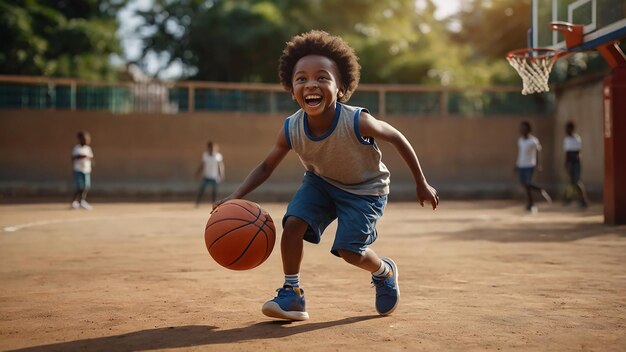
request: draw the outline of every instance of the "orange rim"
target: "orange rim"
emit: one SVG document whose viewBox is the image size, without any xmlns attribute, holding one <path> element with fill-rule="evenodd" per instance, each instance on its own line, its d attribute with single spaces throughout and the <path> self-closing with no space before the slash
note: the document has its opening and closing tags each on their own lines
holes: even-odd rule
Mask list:
<svg viewBox="0 0 626 352">
<path fill-rule="evenodd" d="M 566 52 L 548 48 L 525 48 L 513 50 L 507 53 L 507 58 L 519 58 L 531 60 L 551 59 L 555 60 L 560 57 L 567 54 Z"/>
</svg>

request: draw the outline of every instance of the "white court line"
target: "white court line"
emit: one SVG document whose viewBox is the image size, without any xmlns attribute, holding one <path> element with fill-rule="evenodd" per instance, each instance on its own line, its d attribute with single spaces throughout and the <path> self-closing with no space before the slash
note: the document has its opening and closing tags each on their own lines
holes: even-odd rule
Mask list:
<svg viewBox="0 0 626 352">
<path fill-rule="evenodd" d="M 191 217 L 187 215 L 183 216 L 165 216 L 165 215 L 156 213 L 150 214 L 134 213 L 136 214 L 129 214 L 117 216 L 110 216 L 92 217 L 82 218 L 68 219 L 46 220 L 13 225 L 4 227 L 3 230 L 5 232 L 15 232 L 27 228 L 55 224 L 70 223 L 90 221 L 99 220 L 113 220 L 123 218 L 166 218 L 170 217 L 174 218 Z"/>
</svg>

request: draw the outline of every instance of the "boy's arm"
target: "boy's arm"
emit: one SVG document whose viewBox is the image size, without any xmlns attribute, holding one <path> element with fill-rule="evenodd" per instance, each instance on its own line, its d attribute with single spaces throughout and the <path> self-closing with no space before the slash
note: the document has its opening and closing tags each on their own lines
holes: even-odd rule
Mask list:
<svg viewBox="0 0 626 352">
<path fill-rule="evenodd" d="M 276 143 L 270 152 L 263 161 L 254 168 L 239 187 L 229 196 L 216 202 L 214 208 L 228 200 L 241 198 L 251 192 L 267 180 L 274 170 L 280 163 L 289 151 L 290 149 L 285 136 L 284 128 L 281 128 Z"/>
<path fill-rule="evenodd" d="M 540 157 L 541 153 L 541 149 L 537 149 L 536 152 L 537 172 L 541 172 L 543 171 L 543 167 L 542 166 Z"/>
<path fill-rule="evenodd" d="M 222 179 L 222 182 L 225 178 L 225 169 L 224 162 L 222 161 L 220 161 L 218 165 L 218 173 L 221 181 Z"/>
<path fill-rule="evenodd" d="M 421 168 L 419 161 L 413 148 L 405 136 L 392 126 L 384 121 L 377 120 L 368 113 L 362 112 L 359 117 L 359 131 L 362 136 L 371 137 L 391 143 L 402 157 L 410 169 L 416 185 L 416 192 L 419 203 L 423 207 L 425 202 L 429 202 L 434 210 L 440 201 L 436 190 L 428 184 Z"/>
</svg>

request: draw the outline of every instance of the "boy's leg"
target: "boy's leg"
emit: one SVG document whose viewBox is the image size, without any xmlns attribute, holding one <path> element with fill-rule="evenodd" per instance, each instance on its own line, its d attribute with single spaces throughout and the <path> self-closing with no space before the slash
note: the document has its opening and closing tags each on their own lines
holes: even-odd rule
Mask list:
<svg viewBox="0 0 626 352">
<path fill-rule="evenodd" d="M 73 175 L 75 184 L 75 189 L 76 189 L 73 196 L 73 201 L 79 201 L 84 187 L 84 181 L 82 180 L 81 173 L 76 171 L 73 171 Z"/>
<path fill-rule="evenodd" d="M 89 173 L 85 173 L 87 174 L 83 174 L 84 185 L 83 190 L 81 196 L 81 201 L 86 201 L 87 195 L 90 189 L 91 185 L 91 178 Z"/>
<path fill-rule="evenodd" d="M 572 180 L 571 165 L 569 162 L 566 162 L 565 167 L 566 172 L 568 176 L 569 181 L 563 194 L 563 206 L 567 206 L 571 203 L 572 199 L 572 192 L 575 192 L 576 186 L 574 185 Z"/>
<path fill-rule="evenodd" d="M 343 260 L 353 265 L 373 273 L 379 269 L 381 265 L 382 261 L 374 251 L 369 248 L 368 247 L 362 255 L 361 254 L 342 249 L 338 249 L 337 251 Z"/>
<path fill-rule="evenodd" d="M 214 179 L 211 180 L 212 190 L 212 203 L 215 203 L 217 199 L 218 186 L 218 182 Z"/>
<path fill-rule="evenodd" d="M 299 274 L 303 255 L 303 238 L 308 228 L 308 224 L 302 220 L 293 216 L 291 216 L 286 219 L 281 240 L 281 253 L 283 265 L 283 270 L 285 275 L 294 275 Z"/>
<path fill-rule="evenodd" d="M 527 208 L 530 210 L 531 207 L 534 206 L 534 202 L 532 194 L 532 189 L 528 184 L 524 185 L 524 186 L 527 198 Z"/>
<path fill-rule="evenodd" d="M 73 175 L 75 183 L 76 190 L 74 193 L 72 202 L 71 207 L 74 209 L 78 209 L 80 206 L 80 202 L 82 199 L 82 195 L 84 191 L 85 185 L 84 174 L 80 172 L 76 171 L 73 171 Z"/>
<path fill-rule="evenodd" d="M 83 187 L 81 195 L 80 206 L 84 209 L 88 210 L 92 210 L 92 206 L 86 201 L 86 198 L 91 186 L 91 180 L 90 173 L 83 173 Z"/>
<path fill-rule="evenodd" d="M 527 187 L 528 187 L 532 190 L 539 192 L 546 202 L 551 203 L 552 203 L 552 199 L 551 197 L 545 189 L 535 184 L 532 180 L 534 172 L 534 167 L 530 168 L 529 168 L 527 180 Z"/>
<path fill-rule="evenodd" d="M 381 258 L 372 250 L 367 247 L 377 239 L 376 222 L 382 217 L 387 201 L 387 196 L 361 196 L 338 190 L 333 193 L 333 198 L 336 204 L 339 222 L 334 244 L 331 252 L 343 258 L 346 262 L 368 271 L 372 276 L 372 282 L 376 289 L 376 309 L 379 314 L 384 315 L 391 314 L 397 306 L 400 293 L 398 283 L 397 266 L 390 258 Z"/>
<path fill-rule="evenodd" d="M 208 180 L 207 178 L 203 178 L 203 179 L 200 186 L 196 200 L 196 205 L 197 207 L 200 203 L 204 192 L 208 184 Z"/>
<path fill-rule="evenodd" d="M 585 190 L 584 185 L 580 179 L 581 171 L 581 167 L 580 162 L 573 163 L 571 167 L 572 169 L 570 173 L 570 179 L 573 186 L 577 193 L 579 201 L 580 207 L 587 207 L 589 201 Z"/>
<path fill-rule="evenodd" d="M 73 197 L 73 201 L 80 201 L 83 191 L 82 189 L 78 189 L 74 192 Z"/>
<path fill-rule="evenodd" d="M 529 172 L 528 168 L 517 167 L 518 175 L 518 176 L 520 183 L 524 189 L 526 195 L 527 201 L 526 209 L 530 211 L 531 209 L 534 205 L 531 188 L 529 186 L 530 180 L 529 175 L 531 175 Z"/>
<path fill-rule="evenodd" d="M 82 190 L 78 189 L 74 192 L 72 201 L 71 206 L 74 209 L 78 209 L 80 206 L 80 200 L 82 192 Z"/>
<path fill-rule="evenodd" d="M 377 254 L 372 250 L 368 248 L 361 254 L 341 249 L 337 250 L 338 254 L 347 262 L 358 267 L 369 271 L 372 275 L 372 282 L 376 288 L 376 309 L 379 314 L 384 315 L 391 314 L 397 307 L 399 300 L 400 292 L 398 282 L 398 270 L 395 262 L 388 258 L 379 258 Z"/>
<path fill-rule="evenodd" d="M 265 315 L 277 318 L 291 320 L 305 320 L 309 318 L 305 308 L 304 292 L 299 286 L 299 274 L 303 253 L 303 240 L 319 244 L 323 231 L 336 217 L 336 212 L 332 200 L 325 191 L 323 181 L 317 176 L 307 173 L 301 186 L 291 201 L 283 220 L 283 232 L 281 240 L 281 251 L 285 281 L 283 287 L 278 290 L 278 296 L 264 304 L 262 310 Z"/>
<path fill-rule="evenodd" d="M 309 318 L 306 308 L 306 304 L 304 296 L 304 292 L 299 286 L 299 275 L 303 252 L 303 238 L 308 228 L 308 224 L 302 220 L 294 216 L 290 216 L 285 219 L 283 232 L 281 240 L 281 252 L 285 277 L 285 282 L 282 288 L 278 289 L 278 295 L 273 299 L 265 303 L 262 308 L 262 312 L 267 316 L 280 319 L 293 320 L 305 320 Z"/>
<path fill-rule="evenodd" d="M 518 168 L 519 177 L 521 185 L 524 187 L 527 199 L 527 204 L 526 209 L 532 212 L 536 212 L 536 207 L 534 206 L 534 202 L 533 198 L 532 191 L 538 191 L 549 204 L 553 201 L 550 196 L 545 189 L 538 186 L 532 182 L 532 179 L 534 171 L 534 167 L 530 167 L 528 168 Z"/>
</svg>

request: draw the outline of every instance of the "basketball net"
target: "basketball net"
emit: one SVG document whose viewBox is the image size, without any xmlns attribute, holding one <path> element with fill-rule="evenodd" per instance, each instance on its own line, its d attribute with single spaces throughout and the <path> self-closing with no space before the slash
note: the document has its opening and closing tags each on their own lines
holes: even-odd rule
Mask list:
<svg viewBox="0 0 626 352">
<path fill-rule="evenodd" d="M 507 54 L 507 59 L 510 64 L 521 76 L 523 85 L 522 94 L 525 95 L 536 93 L 547 92 L 550 90 L 548 84 L 550 73 L 554 64 L 558 58 L 565 53 L 551 49 L 540 49 L 526 48 L 512 51 Z"/>
</svg>

